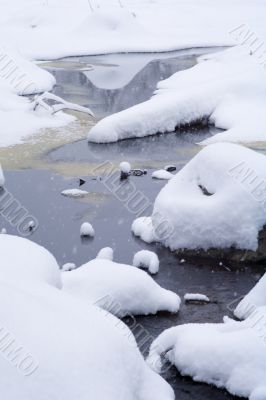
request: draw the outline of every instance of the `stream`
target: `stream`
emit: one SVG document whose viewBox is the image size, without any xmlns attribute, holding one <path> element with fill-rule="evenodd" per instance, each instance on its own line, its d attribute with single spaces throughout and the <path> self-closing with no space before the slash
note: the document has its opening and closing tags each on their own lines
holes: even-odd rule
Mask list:
<svg viewBox="0 0 266 400">
<path fill-rule="evenodd" d="M 70 261 L 80 265 L 95 257 L 101 248 L 108 246 L 114 248 L 114 261 L 132 264 L 133 255 L 142 248 L 157 252 L 160 260 L 160 272 L 154 279 L 165 288 L 175 291 L 182 297 L 187 293 L 204 293 L 212 300 L 205 305 L 183 303 L 177 316 L 162 312 L 155 316 L 135 318 L 155 339 L 164 329 L 180 324 L 192 322 L 221 322 L 224 315 L 232 316 L 230 304 L 252 288 L 265 271 L 265 265 L 232 266 L 225 264 L 220 265 L 220 260 L 210 260 L 196 259 L 191 262 L 185 262 L 157 243 L 149 245 L 134 237 L 131 232 L 131 224 L 138 215 L 121 200 L 117 193 L 131 184 L 147 198 L 151 204 L 166 182 L 152 179 L 152 171 L 173 163 L 179 171 L 201 148 L 197 143 L 218 131 L 212 127 L 190 129 L 138 139 L 132 139 L 112 144 L 87 144 L 86 137 L 88 126 L 82 116 L 78 116 L 78 120 L 71 128 L 65 127 L 61 130 L 60 139 L 55 140 L 49 132 L 50 142 L 47 138 L 47 132 L 24 144 L 0 151 L 6 178 L 6 187 L 37 219 L 40 227 L 29 237 L 52 252 L 60 265 Z M 56 76 L 57 83 L 54 93 L 68 100 L 91 108 L 98 119 L 148 99 L 156 88 L 156 83 L 178 71 L 195 66 L 197 56 L 207 52 L 206 48 L 162 54 L 135 54 L 77 57 L 45 63 L 41 65 Z M 189 378 L 183 377 L 172 367 L 164 376 L 175 390 L 177 400 L 214 400 L 234 399 L 227 392 L 208 385 L 194 382 Z M 95 178 L 104 177 L 104 164 L 108 161 L 116 168 L 121 161 L 129 161 L 133 168 L 147 168 L 147 174 L 140 177 L 132 176 L 129 181 L 120 182 L 118 171 L 112 189 L 102 180 Z M 85 221 L 90 221 L 95 229 L 95 239 L 82 241 L 79 234 L 80 224 Z M 62 196 L 61 191 L 79 187 L 80 177 L 85 181 L 81 189 L 89 192 L 87 196 L 77 199 Z M 1 220 L 1 228 L 5 227 L 8 233 L 16 234 L 16 229 Z M 149 215 L 152 209 L 150 205 L 145 211 L 145 215 Z M 75 129 L 75 136 L 70 134 Z"/>
</svg>

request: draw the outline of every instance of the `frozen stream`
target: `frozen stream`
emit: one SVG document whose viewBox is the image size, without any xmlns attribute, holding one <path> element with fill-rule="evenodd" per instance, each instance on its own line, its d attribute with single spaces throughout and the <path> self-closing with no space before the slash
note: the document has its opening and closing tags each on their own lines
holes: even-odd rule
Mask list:
<svg viewBox="0 0 266 400">
<path fill-rule="evenodd" d="M 178 315 L 161 314 L 149 317 L 136 318 L 152 336 L 156 337 L 166 328 L 179 324 L 190 322 L 220 322 L 225 314 L 230 314 L 230 303 L 248 291 L 265 271 L 265 266 L 244 266 L 219 265 L 219 260 L 196 260 L 183 263 L 167 250 L 158 245 L 148 245 L 135 238 L 131 233 L 130 227 L 135 216 L 110 190 L 103 182 L 95 179 L 95 168 L 108 160 L 116 167 L 122 160 L 130 161 L 134 167 L 147 168 L 148 172 L 146 176 L 130 178 L 137 190 L 144 194 L 152 203 L 161 188 L 165 185 L 165 181 L 156 181 L 151 178 L 151 172 L 173 162 L 179 169 L 201 149 L 195 142 L 213 134 L 213 127 L 199 130 L 189 129 L 185 131 L 133 140 L 107 145 L 89 145 L 85 139 L 85 132 L 74 142 L 57 147 L 61 142 L 46 148 L 46 154 L 35 153 L 34 168 L 28 168 L 25 159 L 29 160 L 33 157 L 30 143 L 22 149 L 8 149 L 4 155 L 11 154 L 16 159 L 16 151 L 24 156 L 24 164 L 13 165 L 9 161 L 9 169 L 6 173 L 7 188 L 39 220 L 39 227 L 31 239 L 43 245 L 53 253 L 60 264 L 74 262 L 79 265 L 94 257 L 102 247 L 109 246 L 114 248 L 116 261 L 131 263 L 135 252 L 145 248 L 156 251 L 160 259 L 160 272 L 155 279 L 163 286 L 176 292 L 181 296 L 188 292 L 207 294 L 211 301 L 208 305 L 183 304 Z M 99 118 L 145 100 L 151 96 L 158 80 L 166 78 L 175 72 L 193 66 L 196 61 L 196 55 L 202 54 L 203 50 L 150 55 L 117 55 L 75 58 L 44 64 L 57 78 L 55 93 L 67 99 L 90 107 Z M 166 377 L 175 390 L 177 400 L 223 400 L 234 398 L 223 391 L 203 384 L 195 383 L 190 379 L 182 377 L 172 368 Z M 64 197 L 60 194 L 62 190 L 78 187 L 80 177 L 87 182 L 81 187 L 90 194 L 81 200 Z M 88 219 L 95 227 L 96 235 L 93 240 L 82 241 L 79 236 L 80 224 Z M 127 182 L 121 183 L 117 179 L 114 190 L 120 190 L 122 184 L 126 190 Z M 15 229 L 1 221 L 9 233 L 16 233 Z M 97 176 L 102 176 L 103 172 L 100 167 L 97 171 Z M 147 208 L 146 215 L 151 211 Z"/>
</svg>

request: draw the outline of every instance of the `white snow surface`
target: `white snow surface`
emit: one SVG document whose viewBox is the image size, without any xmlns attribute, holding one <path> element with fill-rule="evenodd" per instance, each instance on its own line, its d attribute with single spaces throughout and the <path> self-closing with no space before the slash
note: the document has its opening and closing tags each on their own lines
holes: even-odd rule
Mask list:
<svg viewBox="0 0 266 400">
<path fill-rule="evenodd" d="M 138 348 L 133 335 L 124 323 L 107 312 L 84 303 L 56 287 L 58 276 L 58 267 L 52 255 L 45 249 L 25 239 L 7 235 L 0 235 L 1 252 L 0 285 L 0 328 L 1 350 L 0 364 L 1 380 L 1 396 L 5 399 L 38 400 L 56 400 L 60 398 L 71 400 L 77 397 L 82 400 L 95 398 L 113 400 L 161 400 L 174 400 L 174 395 L 170 386 L 147 366 Z"/>
<path fill-rule="evenodd" d="M 159 169 L 161 170 L 157 170 L 152 173 L 152 178 L 162 180 L 168 180 L 172 179 L 174 175 L 166 170 L 164 169 Z"/>
<path fill-rule="evenodd" d="M 147 268 L 148 270 L 151 274 L 155 274 L 159 272 L 159 263 L 160 265 L 159 259 L 156 253 L 146 250 L 141 250 L 134 255 L 133 262 L 133 266 L 140 268 Z"/>
<path fill-rule="evenodd" d="M 180 299 L 178 295 L 161 287 L 144 271 L 129 265 L 116 263 L 106 259 L 97 259 L 93 260 L 73 271 L 62 274 L 63 286 L 63 290 L 76 297 L 81 299 L 87 304 L 95 304 L 119 317 L 123 317 L 127 315 L 141 315 L 154 314 L 159 311 L 178 312 L 180 305 Z"/>
<path fill-rule="evenodd" d="M 158 83 L 156 92 L 150 100 L 105 118 L 97 123 L 88 133 L 88 141 L 100 143 L 111 142 L 134 137 L 141 137 L 160 133 L 173 132 L 177 126 L 207 119 L 217 127 L 225 130 L 203 141 L 203 145 L 219 142 L 229 141 L 234 142 L 257 142 L 266 140 L 265 127 L 266 121 L 265 112 L 266 102 L 264 94 L 266 89 L 265 70 L 262 64 L 263 57 L 259 58 L 255 52 L 251 56 L 250 49 L 247 44 L 246 46 L 237 46 L 228 50 L 199 58 L 199 64 L 187 70 L 178 72 L 167 79 Z"/>
<path fill-rule="evenodd" d="M 151 217 L 141 217 L 134 221 L 132 228 L 135 235 L 140 237 L 147 242 L 158 241 L 173 250 L 186 248 L 191 249 L 227 248 L 233 246 L 239 249 L 256 250 L 258 246 L 258 234 L 266 222 L 265 203 L 266 199 L 262 187 L 266 179 L 266 156 L 236 144 L 226 143 L 219 143 L 208 146 L 201 151 L 180 171 L 165 185 L 155 200 L 153 212 Z M 205 189 L 210 195 L 204 194 Z"/>
<path fill-rule="evenodd" d="M 209 302 L 210 300 L 207 295 L 196 293 L 186 293 L 184 296 L 184 300 L 187 301 L 196 301 Z"/>
<path fill-rule="evenodd" d="M 246 320 L 240 323 L 229 319 L 226 323 L 216 324 L 191 324 L 183 325 L 171 328 L 165 331 L 155 340 L 151 346 L 148 362 L 152 367 L 156 366 L 158 371 L 160 371 L 161 357 L 167 351 L 167 356 L 182 374 L 190 376 L 196 381 L 205 382 L 228 390 L 231 394 L 248 398 L 251 400 L 262 400 L 266 398 L 266 383 L 265 385 L 266 366 L 265 325 L 264 328 L 264 336 L 259 328 L 259 324 L 255 325 L 256 317 L 251 316 Z M 262 318 L 266 319 L 266 307 L 259 309 Z"/>
<path fill-rule="evenodd" d="M 96 307 L 86 305 L 54 287 L 42 284 L 20 286 L 17 280 L 7 282 L 0 278 L 0 299 L 1 338 L 8 331 L 8 339 L 15 338 L 15 344 L 9 348 L 9 356 L 3 354 L 0 359 L 1 383 L 1 394 L 5 399 L 40 400 L 63 398 L 69 400 L 77 397 L 81 400 L 96 398 L 100 399 L 121 400 L 127 399 L 132 400 L 147 400 L 160 399 L 173 400 L 174 396 L 171 387 L 147 366 L 138 349 L 133 336 L 124 323 Z M 23 345 L 23 353 L 15 363 L 11 361 L 15 354 L 15 348 Z M 25 376 L 24 368 L 30 361 L 34 364 L 30 368 L 26 369 L 26 373 L 33 371 L 29 376 Z M 31 354 L 27 362 L 18 364 L 25 354 Z"/>
<path fill-rule="evenodd" d="M 266 273 L 259 281 L 251 290 L 241 301 L 238 305 L 234 312 L 235 316 L 240 319 L 245 319 L 255 312 L 258 307 L 266 306 Z"/>
<path fill-rule="evenodd" d="M 37 133 L 41 128 L 52 128 L 65 125 L 74 120 L 75 118 L 62 112 L 59 112 L 53 115 L 43 109 L 34 110 L 34 102 L 22 95 L 34 94 L 52 89 L 55 83 L 55 79 L 51 74 L 25 59 L 17 52 L 8 48 L 0 47 L 0 132 L 0 146 L 8 146 L 13 144 L 22 142 L 25 138 Z"/>
<path fill-rule="evenodd" d="M 73 55 L 100 54 L 130 52 L 148 52 L 169 51 L 185 48 L 228 45 L 235 44 L 228 32 L 242 24 L 247 24 L 261 38 L 265 33 L 265 25 L 266 5 L 262 0 L 218 0 L 214 2 L 210 0 L 147 0 L 122 0 L 123 9 L 117 0 L 107 0 L 91 1 L 94 11 L 90 9 L 89 2 L 82 0 L 56 0 L 44 2 L 40 0 L 21 0 L 6 1 L 2 0 L 0 6 L 0 32 L 2 41 L 20 49 L 22 54 L 34 59 L 53 59 Z"/>
<path fill-rule="evenodd" d="M 34 283 L 43 282 L 61 289 L 62 284 L 61 281 L 60 270 L 56 260 L 52 254 L 43 247 L 27 239 L 16 236 L 6 234 L 2 234 L 0 237 L 0 256 L 1 254 L 0 277 L 7 279 L 13 279 L 16 281 L 31 281 Z"/>
</svg>

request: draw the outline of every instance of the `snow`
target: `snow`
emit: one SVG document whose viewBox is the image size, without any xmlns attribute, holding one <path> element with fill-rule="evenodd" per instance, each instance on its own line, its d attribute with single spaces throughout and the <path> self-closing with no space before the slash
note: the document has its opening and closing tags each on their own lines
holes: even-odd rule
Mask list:
<svg viewBox="0 0 266 400">
<path fill-rule="evenodd" d="M 131 170 L 131 166 L 129 162 L 121 162 L 119 166 L 121 172 L 125 174 L 129 174 Z"/>
<path fill-rule="evenodd" d="M 93 237 L 95 236 L 95 232 L 93 227 L 92 226 L 89 222 L 85 222 L 81 225 L 80 230 L 80 235 L 84 237 Z"/>
<path fill-rule="evenodd" d="M 81 299 L 87 304 L 95 304 L 119 317 L 123 317 L 127 315 L 143 315 L 154 314 L 159 311 L 168 311 L 174 313 L 178 312 L 180 305 L 180 299 L 178 295 L 161 287 L 144 271 L 129 265 L 116 263 L 107 259 L 97 259 L 93 260 L 73 271 L 62 274 L 63 284 L 63 290 L 76 297 Z"/>
<path fill-rule="evenodd" d="M 79 198 L 87 196 L 89 193 L 89 192 L 75 188 L 71 188 L 73 189 L 67 189 L 61 192 L 62 195 L 68 197 Z"/>
<path fill-rule="evenodd" d="M 185 301 L 189 301 L 206 302 L 210 302 L 210 300 L 206 295 L 197 293 L 186 293 L 184 296 Z"/>
<path fill-rule="evenodd" d="M 168 180 L 172 179 L 174 175 L 166 170 L 164 169 L 160 169 L 162 170 L 157 170 L 152 173 L 152 178 L 162 180 Z"/>
<path fill-rule="evenodd" d="M 5 180 L 4 174 L 0 163 L 0 188 L 4 186 Z"/>
<path fill-rule="evenodd" d="M 134 255 L 133 262 L 133 266 L 140 268 L 146 268 L 151 274 L 155 274 L 159 272 L 159 259 L 156 253 L 146 250 L 141 250 Z"/>
<path fill-rule="evenodd" d="M 0 48 L 0 64 L 1 68 L 0 79 L 0 129 L 1 133 L 0 138 L 0 146 L 9 146 L 16 143 L 20 143 L 27 137 L 29 137 L 44 128 L 53 128 L 65 125 L 74 120 L 75 118 L 61 112 L 53 115 L 43 108 L 35 109 L 35 102 L 22 95 L 33 94 L 52 89 L 55 83 L 54 77 L 46 71 L 41 69 L 31 62 L 26 60 L 13 50 L 6 48 Z"/>
<path fill-rule="evenodd" d="M 101 399 L 120 400 L 125 399 L 134 400 L 138 398 L 142 400 L 160 399 L 174 400 L 173 391 L 168 384 L 156 374 L 151 371 L 144 361 L 138 349 L 133 336 L 123 322 L 93 306 L 86 305 L 54 287 L 42 284 L 21 285 L 14 276 L 14 281 L 7 282 L 1 278 L 0 283 L 1 352 L 0 365 L 1 374 L 4 378 L 1 382 L 1 393 L 4 399 L 39 400 L 64 398 L 66 400 L 71 400 L 77 397 L 81 400 L 96 398 Z M 8 350 L 4 350 L 3 345 L 14 339 Z M 22 346 L 18 356 L 15 350 Z"/>
<path fill-rule="evenodd" d="M 255 54 L 250 55 L 250 50 L 247 45 L 237 47 L 218 53 L 199 58 L 199 64 L 187 70 L 178 72 L 167 79 L 158 83 L 155 95 L 149 100 L 125 110 L 107 117 L 97 123 L 88 134 L 88 140 L 92 142 L 103 143 L 136 137 L 142 137 L 160 133 L 173 132 L 177 126 L 201 121 L 207 119 L 218 128 L 225 130 L 205 140 L 201 144 L 208 144 L 227 141 L 238 142 L 247 142 L 266 141 L 264 127 L 266 123 L 264 110 L 266 105 L 264 93 L 266 89 L 266 85 L 264 77 L 265 71 Z"/>
<path fill-rule="evenodd" d="M 65 263 L 62 267 L 62 271 L 67 272 L 71 271 L 77 268 L 76 264 L 74 263 Z"/>
<path fill-rule="evenodd" d="M 266 160 L 265 156 L 239 145 L 228 143 L 218 143 L 206 147 L 200 152 L 180 171 L 165 185 L 155 200 L 153 212 L 151 217 L 142 217 L 135 220 L 132 226 L 132 232 L 147 242 L 157 241 L 173 250 L 187 248 L 192 249 L 227 248 L 232 246 L 236 248 L 256 251 L 258 244 L 258 234 L 266 222 L 264 189 L 266 177 Z"/>
<path fill-rule="evenodd" d="M 48 251 L 28 240 L 8 235 L 0 235 L 1 256 L 0 279 L 0 316 L 1 324 L 0 331 L 1 353 L 0 361 L 1 383 L 1 394 L 5 399 L 38 400 L 65 398 L 65 400 L 94 398 L 114 400 L 155 400 L 174 400 L 174 395 L 170 386 L 147 366 L 138 348 L 133 335 L 124 323 L 100 308 L 86 304 L 56 287 L 60 278 L 58 265 L 53 257 Z"/>
<path fill-rule="evenodd" d="M 263 330 L 259 323 L 255 325 L 257 318 L 251 315 L 247 320 L 240 322 L 229 320 L 225 323 L 215 324 L 189 324 L 173 327 L 165 331 L 155 340 L 151 346 L 148 362 L 151 367 L 159 372 L 161 367 L 161 357 L 167 351 L 167 358 L 174 364 L 181 374 L 191 376 L 195 381 L 207 383 L 218 387 L 227 389 L 232 395 L 242 396 L 254 400 L 258 400 L 265 399 L 266 393 L 265 377 L 266 373 L 266 349 L 265 342 L 266 338 L 265 325 Z M 260 308 L 260 317 L 266 319 L 266 308 Z"/>
<path fill-rule="evenodd" d="M 113 253 L 114 253 L 112 248 L 108 247 L 104 247 L 106 248 L 101 249 L 98 254 L 96 258 L 98 259 L 102 259 L 106 260 L 113 261 Z"/>
<path fill-rule="evenodd" d="M 259 281 L 255 286 L 241 301 L 238 305 L 234 312 L 235 316 L 240 319 L 245 319 L 249 317 L 252 313 L 256 311 L 258 307 L 266 306 L 266 273 Z"/>
<path fill-rule="evenodd" d="M 0 236 L 0 252 L 1 256 L 0 277 L 7 279 L 13 279 L 17 281 L 31 281 L 34 283 L 44 282 L 55 287 L 59 288 L 62 286 L 60 272 L 57 262 L 51 253 L 43 247 L 27 239 L 2 233 Z"/>
<path fill-rule="evenodd" d="M 73 0 L 54 0 L 43 3 L 39 0 L 24 0 L 22 5 L 20 0 L 14 0 L 10 2 L 2 0 L 0 7 L 0 32 L 2 41 L 20 49 L 23 55 L 29 58 L 42 60 L 60 58 L 65 56 L 114 53 L 171 51 L 185 48 L 230 45 L 235 43 L 229 33 L 233 28 L 245 23 L 261 37 L 265 34 L 265 23 L 266 7 L 263 1 L 257 0 L 232 1 L 228 0 L 218 1 L 214 4 L 212 0 L 186 0 L 157 0 L 153 1 L 123 0 L 121 9 L 118 0 L 103 0 L 92 3 L 95 10 L 91 11 L 88 1 L 78 0 L 73 4 Z"/>
</svg>

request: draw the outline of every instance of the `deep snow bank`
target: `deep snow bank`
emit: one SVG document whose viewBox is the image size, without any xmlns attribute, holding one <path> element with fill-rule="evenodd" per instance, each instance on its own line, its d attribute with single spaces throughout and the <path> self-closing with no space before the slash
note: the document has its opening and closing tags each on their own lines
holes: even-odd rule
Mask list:
<svg viewBox="0 0 266 400">
<path fill-rule="evenodd" d="M 47 283 L 51 285 L 59 288 L 62 286 L 61 281 L 61 277 L 59 267 L 56 260 L 52 254 L 43 247 L 27 239 L 16 236 L 1 234 L 0 237 L 0 257 L 1 261 L 0 266 L 0 279 L 11 279 L 18 282 L 22 280 Z"/>
<path fill-rule="evenodd" d="M 0 142 L 0 146 L 8 146 L 22 141 L 25 137 L 33 134 L 42 128 L 57 127 L 67 124 L 75 118 L 62 112 L 53 115 L 43 108 L 34 109 L 34 102 L 20 95 L 29 95 L 51 90 L 55 83 L 54 77 L 49 73 L 41 69 L 32 63 L 26 60 L 13 50 L 4 48 L 0 48 Z"/>
<path fill-rule="evenodd" d="M 266 223 L 265 203 L 266 157 L 239 145 L 226 143 L 209 145 L 199 153 L 179 172 L 172 178 L 160 192 L 155 201 L 152 217 L 141 217 L 134 221 L 132 228 L 135 235 L 139 236 L 146 242 L 158 241 L 173 250 L 180 249 L 202 249 L 219 248 L 226 249 L 232 246 L 239 249 L 256 250 L 258 246 L 258 233 Z"/>
<path fill-rule="evenodd" d="M 49 0 L 45 1 L 37 0 L 19 0 L 2 0 L 0 6 L 0 32 L 2 41 L 19 48 L 23 54 L 36 59 L 58 58 L 64 56 L 88 54 L 99 54 L 115 52 L 135 52 L 168 51 L 183 48 L 228 45 L 235 43 L 228 33 L 231 29 L 245 23 L 261 37 L 265 36 L 265 24 L 266 6 L 264 2 L 260 0 L 233 1 L 229 0 L 186 0 L 157 0 L 151 1 L 129 0 L 91 0 L 92 10 L 87 0 Z"/>
<path fill-rule="evenodd" d="M 243 322 L 237 322 L 230 320 L 222 324 L 189 324 L 171 328 L 163 332 L 152 344 L 148 361 L 151 366 L 155 365 L 160 366 L 160 359 L 163 354 L 168 351 L 167 356 L 182 374 L 191 376 L 196 381 L 205 382 L 216 386 L 220 388 L 226 388 L 231 394 L 250 398 L 250 400 L 264 400 L 266 397 L 266 348 L 265 344 L 266 338 L 265 323 L 262 329 L 262 323 L 255 324 L 258 319 L 254 316 L 249 316 L 251 317 Z M 266 315 L 266 308 L 260 308 L 260 316 L 265 321 Z"/>
<path fill-rule="evenodd" d="M 68 272 L 62 273 L 63 286 L 63 290 L 72 295 L 83 300 L 87 304 L 95 304 L 119 317 L 123 317 L 127 315 L 141 315 L 154 314 L 158 311 L 163 311 L 178 312 L 181 300 L 178 295 L 168 290 L 162 288 L 145 272 L 133 266 L 116 263 L 107 259 L 97 258 L 75 270 Z"/>
<path fill-rule="evenodd" d="M 58 267 L 52 255 L 46 250 L 28 240 L 6 235 L 0 235 L 0 257 L 1 261 L 0 274 L 0 339 L 1 347 L 0 368 L 1 378 L 0 385 L 3 399 L 40 400 L 76 399 L 83 400 L 95 398 L 113 400 L 162 400 L 174 400 L 174 395 L 170 386 L 147 366 L 130 331 L 124 323 L 100 308 L 88 305 L 54 286 L 58 277 Z"/>
<path fill-rule="evenodd" d="M 83 400 L 95 398 L 113 400 L 132 400 L 175 399 L 170 386 L 146 365 L 128 328 L 119 320 L 95 307 L 91 307 L 80 302 L 63 292 L 53 287 L 41 285 L 18 287 L 18 282 L 13 284 L 0 281 L 0 297 L 1 345 L 7 344 L 6 341 L 15 340 L 6 352 L 2 347 L 0 360 L 1 382 L 1 395 L 6 399 L 36 400 L 59 399 L 72 400 L 76 398 Z M 16 354 L 16 349 L 21 346 L 22 350 Z M 3 339 L 4 334 L 8 335 Z"/>
<path fill-rule="evenodd" d="M 250 49 L 243 46 L 234 48 L 199 59 L 200 63 L 188 70 L 178 72 L 166 80 L 159 82 L 156 93 L 150 100 L 118 113 L 105 118 L 92 128 L 88 134 L 88 141 L 100 143 L 113 142 L 127 138 L 148 136 L 161 132 L 173 132 L 177 126 L 198 121 L 207 118 L 219 128 L 227 129 L 202 143 L 208 144 L 218 141 L 230 141 L 251 142 L 266 140 L 265 127 L 266 123 L 265 110 L 266 105 L 265 94 L 266 88 L 265 71 L 255 54 L 250 55 Z"/>
</svg>

